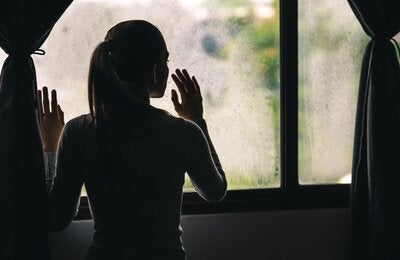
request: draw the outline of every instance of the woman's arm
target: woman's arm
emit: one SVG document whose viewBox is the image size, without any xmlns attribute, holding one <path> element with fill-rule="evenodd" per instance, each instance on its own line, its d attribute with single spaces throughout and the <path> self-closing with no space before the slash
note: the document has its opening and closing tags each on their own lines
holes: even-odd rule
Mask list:
<svg viewBox="0 0 400 260">
<path fill-rule="evenodd" d="M 53 185 L 55 175 L 56 161 L 57 153 L 55 152 L 44 152 L 43 154 L 45 170 L 45 176 L 47 192 L 49 193 Z"/>
<path fill-rule="evenodd" d="M 74 133 L 76 133 L 74 123 L 69 122 L 64 129 L 64 122 L 63 113 L 60 107 L 57 103 L 57 98 L 55 90 L 52 91 L 51 110 L 49 105 L 48 90 L 44 87 L 42 97 L 42 92 L 38 90 L 40 118 L 40 127 L 44 154 L 44 158 L 46 173 L 46 181 L 48 189 L 48 229 L 54 231 L 59 231 L 68 226 L 76 215 L 79 204 L 80 193 L 83 183 L 83 181 L 79 171 L 77 153 L 75 144 L 76 140 Z M 59 143 L 60 135 L 62 136 Z"/>
<path fill-rule="evenodd" d="M 187 148 L 186 146 L 187 157 L 186 155 L 187 172 L 196 190 L 202 197 L 208 201 L 219 201 L 223 199 L 226 193 L 227 185 L 225 175 L 216 152 L 209 137 L 205 121 L 199 122 L 195 124 L 189 121 L 186 121 L 186 140 Z"/>
<path fill-rule="evenodd" d="M 56 170 L 53 185 L 49 193 L 48 202 L 48 228 L 52 231 L 60 231 L 66 228 L 76 216 L 78 212 L 81 191 L 83 183 L 83 179 L 81 174 L 77 156 L 78 151 L 77 150 L 76 138 L 74 138 L 74 132 L 76 132 L 74 121 L 69 121 L 65 127 L 57 151 Z"/>
<path fill-rule="evenodd" d="M 179 90 L 182 102 L 178 102 L 178 96 L 176 91 L 172 89 L 172 101 L 177 112 L 181 116 L 191 121 L 185 121 L 186 142 L 187 160 L 187 172 L 197 192 L 205 199 L 209 201 L 219 201 L 225 197 L 227 185 L 225 174 L 220 163 L 219 159 L 208 133 L 207 125 L 203 117 L 202 97 L 199 85 L 195 77 L 190 77 L 186 70 L 176 70 L 176 74 L 173 74 L 172 77 Z"/>
</svg>

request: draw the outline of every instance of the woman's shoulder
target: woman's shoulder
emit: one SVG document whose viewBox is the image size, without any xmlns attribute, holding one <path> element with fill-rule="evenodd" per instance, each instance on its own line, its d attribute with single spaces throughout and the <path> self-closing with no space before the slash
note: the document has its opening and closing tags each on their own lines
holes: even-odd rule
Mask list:
<svg viewBox="0 0 400 260">
<path fill-rule="evenodd" d="M 182 137 L 186 136 L 191 136 L 195 135 L 202 134 L 202 131 L 198 124 L 189 120 L 169 114 L 170 113 L 165 113 L 159 119 L 157 125 L 167 131 L 164 132 L 169 134 L 176 135 L 175 134 Z"/>
<path fill-rule="evenodd" d="M 155 110 L 158 115 L 157 119 L 155 120 L 161 123 L 165 126 L 165 125 L 172 126 L 182 126 L 183 124 L 184 119 L 175 116 L 166 111 L 161 109 L 156 109 L 158 110 Z"/>
<path fill-rule="evenodd" d="M 73 118 L 66 123 L 64 127 L 64 134 L 73 135 L 78 135 L 82 133 L 89 128 L 94 125 L 94 121 L 90 114 L 84 114 Z"/>
<path fill-rule="evenodd" d="M 75 129 L 85 127 L 93 122 L 92 116 L 89 114 L 84 114 L 82 115 L 81 115 L 71 119 L 66 123 L 65 128 L 71 128 Z"/>
<path fill-rule="evenodd" d="M 166 119 L 167 124 L 169 124 L 172 128 L 177 130 L 180 134 L 185 134 L 183 135 L 190 139 L 196 136 L 200 138 L 204 137 L 204 134 L 203 129 L 206 129 L 206 124 L 204 120 L 204 119 L 195 122 L 190 120 L 185 119 L 181 117 L 176 117 L 172 115 L 168 115 L 165 119 Z"/>
<path fill-rule="evenodd" d="M 171 125 L 172 126 L 177 127 L 185 131 L 190 132 L 202 132 L 201 127 L 202 124 L 205 124 L 204 120 L 202 120 L 198 122 L 194 122 L 190 120 L 185 119 L 181 117 L 177 117 L 170 114 L 169 114 L 164 117 L 164 122 Z"/>
<path fill-rule="evenodd" d="M 201 138 L 205 137 L 205 132 L 207 128 L 206 123 L 204 119 L 199 120 L 195 122 L 193 121 L 184 119 L 184 126 L 186 134 L 192 138 L 196 136 L 199 138 Z"/>
</svg>

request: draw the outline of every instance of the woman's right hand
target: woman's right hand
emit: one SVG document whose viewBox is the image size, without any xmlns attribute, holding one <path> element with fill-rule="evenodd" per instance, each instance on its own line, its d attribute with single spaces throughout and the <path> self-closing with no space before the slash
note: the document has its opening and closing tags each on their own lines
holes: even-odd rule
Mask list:
<svg viewBox="0 0 400 260">
<path fill-rule="evenodd" d="M 177 91 L 173 89 L 171 92 L 171 99 L 174 105 L 175 110 L 180 116 L 184 118 L 195 122 L 199 121 L 203 119 L 203 113 L 202 98 L 200 88 L 196 79 L 193 75 L 192 78 L 184 68 L 181 73 L 180 69 L 176 69 L 176 73 L 171 75 L 179 91 L 181 99 L 179 103 Z"/>
<path fill-rule="evenodd" d="M 39 90 L 37 91 L 38 98 L 39 110 L 40 128 L 42 143 L 43 148 L 44 152 L 55 152 L 57 149 L 58 143 L 62 130 L 64 126 L 64 114 L 57 102 L 57 94 L 55 90 L 51 90 L 51 107 L 49 100 L 48 87 L 43 87 L 43 91 Z"/>
</svg>

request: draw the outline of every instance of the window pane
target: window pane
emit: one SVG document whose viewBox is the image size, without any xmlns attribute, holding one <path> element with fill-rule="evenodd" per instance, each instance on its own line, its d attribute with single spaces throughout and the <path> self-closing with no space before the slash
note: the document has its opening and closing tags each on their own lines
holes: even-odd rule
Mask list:
<svg viewBox="0 0 400 260">
<path fill-rule="evenodd" d="M 66 121 L 88 111 L 86 85 L 90 56 L 95 47 L 104 37 L 108 29 L 120 21 L 132 19 L 145 19 L 157 25 L 164 34 L 170 54 L 170 70 L 177 68 L 186 68 L 198 78 L 204 98 L 205 117 L 208 123 L 210 134 L 226 172 L 230 189 L 276 187 L 280 185 L 279 155 L 279 13 L 277 0 L 254 1 L 250 0 L 184 0 L 126 0 L 80 0 L 73 3 L 56 25 L 43 47 L 46 52 L 46 56 L 34 56 L 37 70 L 39 87 L 44 85 L 58 90 L 60 103 L 65 112 Z M 169 80 L 165 97 L 160 100 L 151 100 L 152 104 L 176 115 L 170 100 L 170 88 L 174 87 L 173 80 Z M 185 187 L 190 188 L 187 182 Z"/>
<path fill-rule="evenodd" d="M 307 184 L 342 183 L 348 183 L 351 179 L 352 154 L 355 117 L 359 78 L 363 52 L 368 40 L 346 0 L 326 1 L 299 1 L 299 175 L 300 183 Z"/>
<path fill-rule="evenodd" d="M 400 31 L 394 38 L 397 42 L 398 43 L 400 43 Z"/>
<path fill-rule="evenodd" d="M 0 66 L 2 67 L 5 60 L 7 56 L 1 48 L 0 49 Z"/>
<path fill-rule="evenodd" d="M 398 32 L 393 38 L 397 43 L 399 46 L 400 44 L 400 32 Z M 400 63 L 400 52 L 397 52 L 397 56 Z"/>
</svg>

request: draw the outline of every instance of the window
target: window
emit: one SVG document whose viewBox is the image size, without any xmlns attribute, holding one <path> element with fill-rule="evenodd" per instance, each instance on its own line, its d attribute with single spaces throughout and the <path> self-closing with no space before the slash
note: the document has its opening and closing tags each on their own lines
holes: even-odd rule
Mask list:
<svg viewBox="0 0 400 260">
<path fill-rule="evenodd" d="M 272 188 L 280 186 L 279 109 L 279 10 L 277 1 L 237 1 L 215 0 L 202 1 L 184 0 L 155 1 L 131 0 L 127 1 L 119 0 L 82 0 L 73 2 L 55 26 L 50 36 L 42 47 L 46 52 L 46 57 L 34 56 L 38 78 L 38 86 L 47 85 L 58 90 L 59 101 L 65 113 L 66 120 L 88 112 L 87 95 L 87 76 L 90 57 L 96 45 L 102 41 L 108 29 L 120 21 L 131 19 L 143 19 L 148 20 L 158 26 L 164 35 L 170 54 L 170 72 L 177 68 L 186 68 L 199 79 L 204 99 L 205 117 L 208 123 L 210 134 L 226 172 L 230 189 Z M 164 99 L 152 99 L 152 104 L 176 115 L 170 100 L 170 89 L 175 86 L 170 78 Z M 190 182 L 186 181 L 185 188 L 190 190 Z"/>
<path fill-rule="evenodd" d="M 346 1 L 276 0 L 82 0 L 73 2 L 57 24 L 42 48 L 47 51 L 46 57 L 34 56 L 37 70 L 39 86 L 47 85 L 58 90 L 60 104 L 64 107 L 66 120 L 88 111 L 86 92 L 86 80 L 91 52 L 104 36 L 108 28 L 120 21 L 130 19 L 146 19 L 158 26 L 165 36 L 170 54 L 170 69 L 186 68 L 199 79 L 203 91 L 205 112 L 211 136 L 227 174 L 230 189 L 225 200 L 219 204 L 205 203 L 185 185 L 183 213 L 259 210 L 270 208 L 323 207 L 347 206 L 351 168 L 355 112 L 361 61 L 368 38 Z M 164 100 L 151 100 L 154 105 L 174 113 L 169 97 L 169 90 L 174 84 L 170 81 Z M 400 40 L 400 33 L 395 38 Z"/>
<path fill-rule="evenodd" d="M 298 57 L 299 85 L 299 180 L 301 184 L 350 183 L 352 159 L 355 116 L 356 109 L 360 68 L 363 54 L 369 38 L 363 30 L 346 0 L 334 1 L 299 1 L 298 35 L 299 47 Z"/>
</svg>

